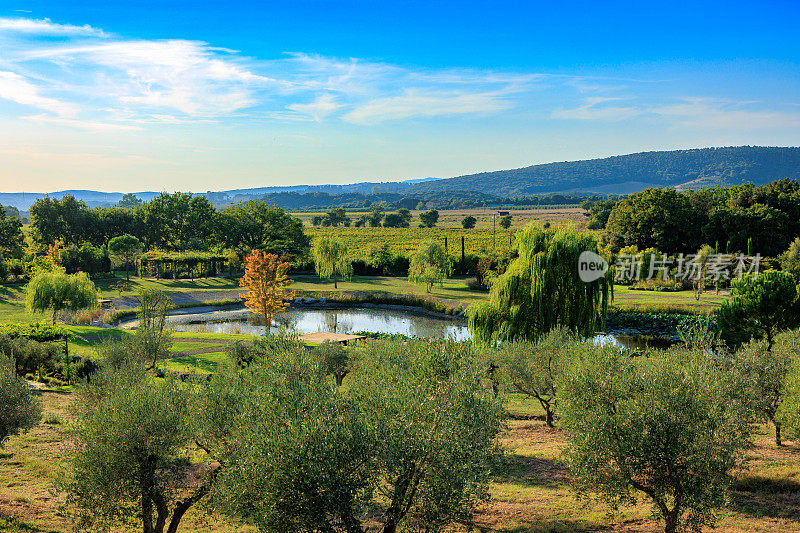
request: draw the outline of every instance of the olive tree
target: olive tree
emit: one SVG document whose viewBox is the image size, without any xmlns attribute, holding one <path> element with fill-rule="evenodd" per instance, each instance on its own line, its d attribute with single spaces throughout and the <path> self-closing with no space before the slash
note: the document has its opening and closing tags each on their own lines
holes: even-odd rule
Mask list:
<svg viewBox="0 0 800 533">
<path fill-rule="evenodd" d="M 775 335 L 781 331 L 796 326 L 799 320 L 797 307 L 798 291 L 793 277 L 790 273 L 772 270 L 768 270 L 758 275 L 750 275 L 732 281 L 731 299 L 722 303 L 717 315 L 723 339 L 735 347 L 752 339 L 766 339 L 768 352 L 772 347 Z"/>
<path fill-rule="evenodd" d="M 334 288 L 337 288 L 337 277 L 341 276 L 349 279 L 352 276 L 353 268 L 348 249 L 339 238 L 320 237 L 314 240 L 312 249 L 312 253 L 315 264 L 316 271 L 320 277 L 332 278 L 334 283 Z"/>
<path fill-rule="evenodd" d="M 375 485 L 374 441 L 355 404 L 342 394 L 324 374 L 320 359 L 302 347 L 279 343 L 252 347 L 256 352 L 249 365 L 242 367 L 231 366 L 215 374 L 210 383 L 200 391 L 197 411 L 195 415 L 199 444 L 219 458 L 226 467 L 220 470 L 210 500 L 210 505 L 225 514 L 255 524 L 261 531 L 337 531 L 362 532 L 361 521 Z"/>
<path fill-rule="evenodd" d="M 462 219 L 461 223 L 463 228 L 466 229 L 472 229 L 475 227 L 477 220 L 474 216 L 470 215 L 468 215 Z"/>
<path fill-rule="evenodd" d="M 337 386 L 341 386 L 344 378 L 350 371 L 350 355 L 345 347 L 338 343 L 328 342 L 324 342 L 314 348 L 315 354 L 321 359 L 321 363 L 326 373 L 333 376 Z"/>
<path fill-rule="evenodd" d="M 82 394 L 83 412 L 72 428 L 75 446 L 70 462 L 70 475 L 63 488 L 68 492 L 68 501 L 76 510 L 79 527 L 94 530 L 120 523 L 139 522 L 144 533 L 175 533 L 185 512 L 208 492 L 216 471 L 216 463 L 194 463 L 187 452 L 195 437 L 189 415 L 189 396 L 185 388 L 174 381 L 147 377 L 141 366 L 127 365 L 118 369 L 104 370 Z"/>
<path fill-rule="evenodd" d="M 706 354 L 694 355 L 676 352 L 632 358 L 618 348 L 605 346 L 592 349 L 586 357 L 579 359 L 566 375 L 561 386 L 561 423 L 569 439 L 565 457 L 578 495 L 598 493 L 613 505 L 636 502 L 640 497 L 651 500 L 656 515 L 665 521 L 665 533 L 686 529 L 699 531 L 702 525 L 713 525 L 715 510 L 723 505 L 731 478 L 729 472 L 741 464 L 748 441 L 749 426 L 745 408 L 727 393 L 726 373 L 720 370 Z"/>
<path fill-rule="evenodd" d="M 428 239 L 420 243 L 417 249 L 410 258 L 408 279 L 413 283 L 424 284 L 429 294 L 434 284 L 441 283 L 450 272 L 450 259 L 444 247 L 439 243 L 433 240 Z"/>
<path fill-rule="evenodd" d="M 98 293 L 93 283 L 84 272 L 68 275 L 61 268 L 53 271 L 39 271 L 28 284 L 26 288 L 28 306 L 31 311 L 38 312 L 52 311 L 52 323 L 55 324 L 57 313 L 63 310 L 75 311 L 88 308 L 93 308 L 97 306 Z"/>
<path fill-rule="evenodd" d="M 339 388 L 325 376 L 327 369 L 324 359 L 294 343 L 280 341 L 255 345 L 247 366 L 230 366 L 215 374 L 209 384 L 200 390 L 195 418 L 199 445 L 222 462 L 209 504 L 227 514 L 254 524 L 262 531 L 328 531 L 364 532 L 369 524 L 380 523 L 384 532 L 393 533 L 400 529 L 434 531 L 457 520 L 468 520 L 476 505 L 486 498 L 489 472 L 497 450 L 495 439 L 501 428 L 501 407 L 481 385 L 482 370 L 469 345 L 415 340 L 406 343 L 382 341 L 366 345 L 352 364 L 348 388 Z"/>
<path fill-rule="evenodd" d="M 382 341 L 370 343 L 361 353 L 350 377 L 350 393 L 374 435 L 375 445 L 373 453 L 380 482 L 376 488 L 380 501 L 386 501 L 382 516 L 384 533 L 394 533 L 400 528 L 421 531 L 437 530 L 455 521 L 467 522 L 478 504 L 486 500 L 490 467 L 497 454 L 495 439 L 501 428 L 501 406 L 480 383 L 485 371 L 469 344 L 436 340 L 413 340 L 406 342 Z"/>
<path fill-rule="evenodd" d="M 139 308 L 138 314 L 139 322 L 132 344 L 136 351 L 150 361 L 148 369 L 152 369 L 157 365 L 158 359 L 167 355 L 172 344 L 172 332 L 166 328 L 166 319 L 169 311 L 172 307 L 172 300 L 163 290 L 141 287 L 138 292 Z"/>
<path fill-rule="evenodd" d="M 554 419 L 558 397 L 558 383 L 564 371 L 581 347 L 575 336 L 565 329 L 560 328 L 553 331 L 535 343 L 524 341 L 511 341 L 505 342 L 492 349 L 493 359 L 498 367 L 499 381 L 511 389 L 536 399 L 540 404 L 545 413 L 546 426 L 554 427 Z"/>
<path fill-rule="evenodd" d="M 770 351 L 766 341 L 752 341 L 742 347 L 733 355 L 731 371 L 735 390 L 740 395 L 742 400 L 758 417 L 772 422 L 775 427 L 775 442 L 778 447 L 782 444 L 781 429 L 782 425 L 778 413 L 784 397 L 786 381 L 795 360 L 800 354 L 800 331 L 780 333 L 775 339 L 775 343 Z"/>
<path fill-rule="evenodd" d="M 28 430 L 38 424 L 41 419 L 42 411 L 40 400 L 33 395 L 31 388 L 25 380 L 17 375 L 13 361 L 4 354 L 0 354 L 0 447 L 2 447 L 8 437 Z"/>
</svg>

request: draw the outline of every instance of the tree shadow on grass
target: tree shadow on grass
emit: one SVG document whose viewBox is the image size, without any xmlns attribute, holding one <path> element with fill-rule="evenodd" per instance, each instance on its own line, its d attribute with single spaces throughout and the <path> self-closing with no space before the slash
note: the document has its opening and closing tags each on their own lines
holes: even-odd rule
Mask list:
<svg viewBox="0 0 800 533">
<path fill-rule="evenodd" d="M 800 482 L 788 479 L 774 479 L 761 476 L 747 476 L 734 483 L 730 497 L 729 508 L 743 514 L 758 517 L 784 518 L 795 520 L 800 519 Z"/>
<path fill-rule="evenodd" d="M 493 473 L 494 481 L 498 483 L 512 483 L 524 486 L 554 488 L 569 482 L 566 468 L 556 460 L 529 456 L 512 453 L 505 455 Z"/>
</svg>

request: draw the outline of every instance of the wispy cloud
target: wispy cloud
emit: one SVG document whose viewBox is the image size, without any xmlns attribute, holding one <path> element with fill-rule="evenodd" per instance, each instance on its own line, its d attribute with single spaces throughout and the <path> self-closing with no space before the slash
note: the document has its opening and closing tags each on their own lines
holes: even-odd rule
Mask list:
<svg viewBox="0 0 800 533">
<path fill-rule="evenodd" d="M 307 115 L 319 122 L 327 116 L 338 109 L 342 106 L 335 101 L 335 96 L 328 94 L 324 94 L 317 97 L 313 102 L 305 104 L 290 104 L 286 108 L 301 114 Z"/>
<path fill-rule="evenodd" d="M 572 109 L 560 109 L 552 112 L 552 117 L 557 119 L 580 120 L 621 121 L 640 115 L 642 111 L 632 106 L 606 105 L 610 102 L 620 101 L 622 98 L 600 97 L 589 97 L 584 100 L 584 104 Z"/>
<path fill-rule="evenodd" d="M 103 37 L 108 35 L 101 30 L 88 25 L 57 24 L 46 18 L 40 19 L 0 17 L 0 31 L 27 33 L 39 35 L 78 35 Z M 17 11 L 24 12 L 22 9 Z"/>
<path fill-rule="evenodd" d="M 344 115 L 343 119 L 349 122 L 357 124 L 374 124 L 389 120 L 395 120 L 419 117 L 433 117 L 445 115 L 455 115 L 498 112 L 511 108 L 511 104 L 496 93 L 428 92 L 416 89 L 408 89 L 402 95 L 374 99 L 356 107 Z"/>
<path fill-rule="evenodd" d="M 686 97 L 675 103 L 653 107 L 649 111 L 659 116 L 675 120 L 680 125 L 686 127 L 709 129 L 734 129 L 740 131 L 782 128 L 800 127 L 800 114 L 793 112 L 783 112 L 759 108 L 759 102 L 739 102 L 714 98 Z"/>
<path fill-rule="evenodd" d="M 54 98 L 47 97 L 40 94 L 40 88 L 28 81 L 23 77 L 13 72 L 4 71 L 0 71 L 0 98 L 8 100 L 26 106 L 31 106 L 43 110 L 48 111 L 60 116 L 71 116 L 77 114 L 77 107 L 69 103 L 60 101 Z"/>
</svg>

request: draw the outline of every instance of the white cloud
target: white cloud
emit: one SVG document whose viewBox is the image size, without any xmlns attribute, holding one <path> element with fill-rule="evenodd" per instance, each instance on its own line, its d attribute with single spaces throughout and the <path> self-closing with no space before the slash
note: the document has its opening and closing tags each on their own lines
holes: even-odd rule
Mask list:
<svg viewBox="0 0 800 533">
<path fill-rule="evenodd" d="M 329 94 L 324 94 L 316 98 L 313 102 L 306 104 L 291 104 L 286 107 L 289 109 L 309 116 L 318 122 L 327 116 L 342 107 L 342 106 L 335 101 L 335 97 Z"/>
<path fill-rule="evenodd" d="M 106 84 L 113 95 L 122 103 L 151 108 L 169 108 L 189 115 L 214 116 L 230 113 L 253 105 L 257 102 L 253 94 L 255 87 L 271 84 L 275 81 L 250 71 L 226 51 L 213 48 L 202 42 L 181 40 L 151 41 L 140 40 L 98 43 L 90 45 L 47 48 L 28 52 L 25 57 L 29 60 L 45 59 L 90 70 Z"/>
<path fill-rule="evenodd" d="M 558 119 L 575 120 L 622 121 L 642 114 L 641 110 L 631 106 L 625 106 L 603 105 L 608 102 L 621 100 L 619 98 L 597 97 L 585 98 L 585 103 L 577 108 L 556 110 L 552 112 L 551 116 Z"/>
<path fill-rule="evenodd" d="M 49 19 L 12 18 L 8 17 L 0 17 L 0 31 L 27 33 L 39 35 L 81 35 L 101 37 L 105 37 L 107 34 L 101 30 L 88 25 L 79 26 L 75 25 L 54 23 Z"/>
<path fill-rule="evenodd" d="M 649 111 L 662 117 L 676 119 L 680 125 L 696 128 L 743 130 L 768 129 L 794 127 L 800 127 L 800 115 L 792 112 L 782 112 L 759 109 L 753 109 L 754 102 L 736 102 L 720 99 L 693 97 L 688 97 L 675 104 L 654 107 Z"/>
<path fill-rule="evenodd" d="M 496 93 L 463 93 L 427 92 L 414 89 L 410 89 L 398 96 L 373 99 L 357 107 L 343 116 L 344 120 L 357 124 L 376 124 L 384 121 L 418 117 L 430 117 L 450 115 L 499 112 L 510 108 L 511 104 Z"/>
<path fill-rule="evenodd" d="M 12 101 L 22 105 L 31 106 L 63 116 L 73 116 L 77 111 L 76 106 L 59 100 L 41 95 L 38 87 L 14 72 L 0 71 L 0 98 Z"/>
</svg>

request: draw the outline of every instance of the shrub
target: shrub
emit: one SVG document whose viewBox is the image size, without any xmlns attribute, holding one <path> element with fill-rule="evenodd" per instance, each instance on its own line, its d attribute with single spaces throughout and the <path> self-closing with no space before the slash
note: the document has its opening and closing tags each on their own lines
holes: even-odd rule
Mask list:
<svg viewBox="0 0 800 533">
<path fill-rule="evenodd" d="M 28 430 L 40 422 L 42 412 L 40 400 L 33 396 L 30 386 L 16 373 L 12 360 L 8 357 L 0 354 L 0 448 L 8 437 Z"/>
</svg>

